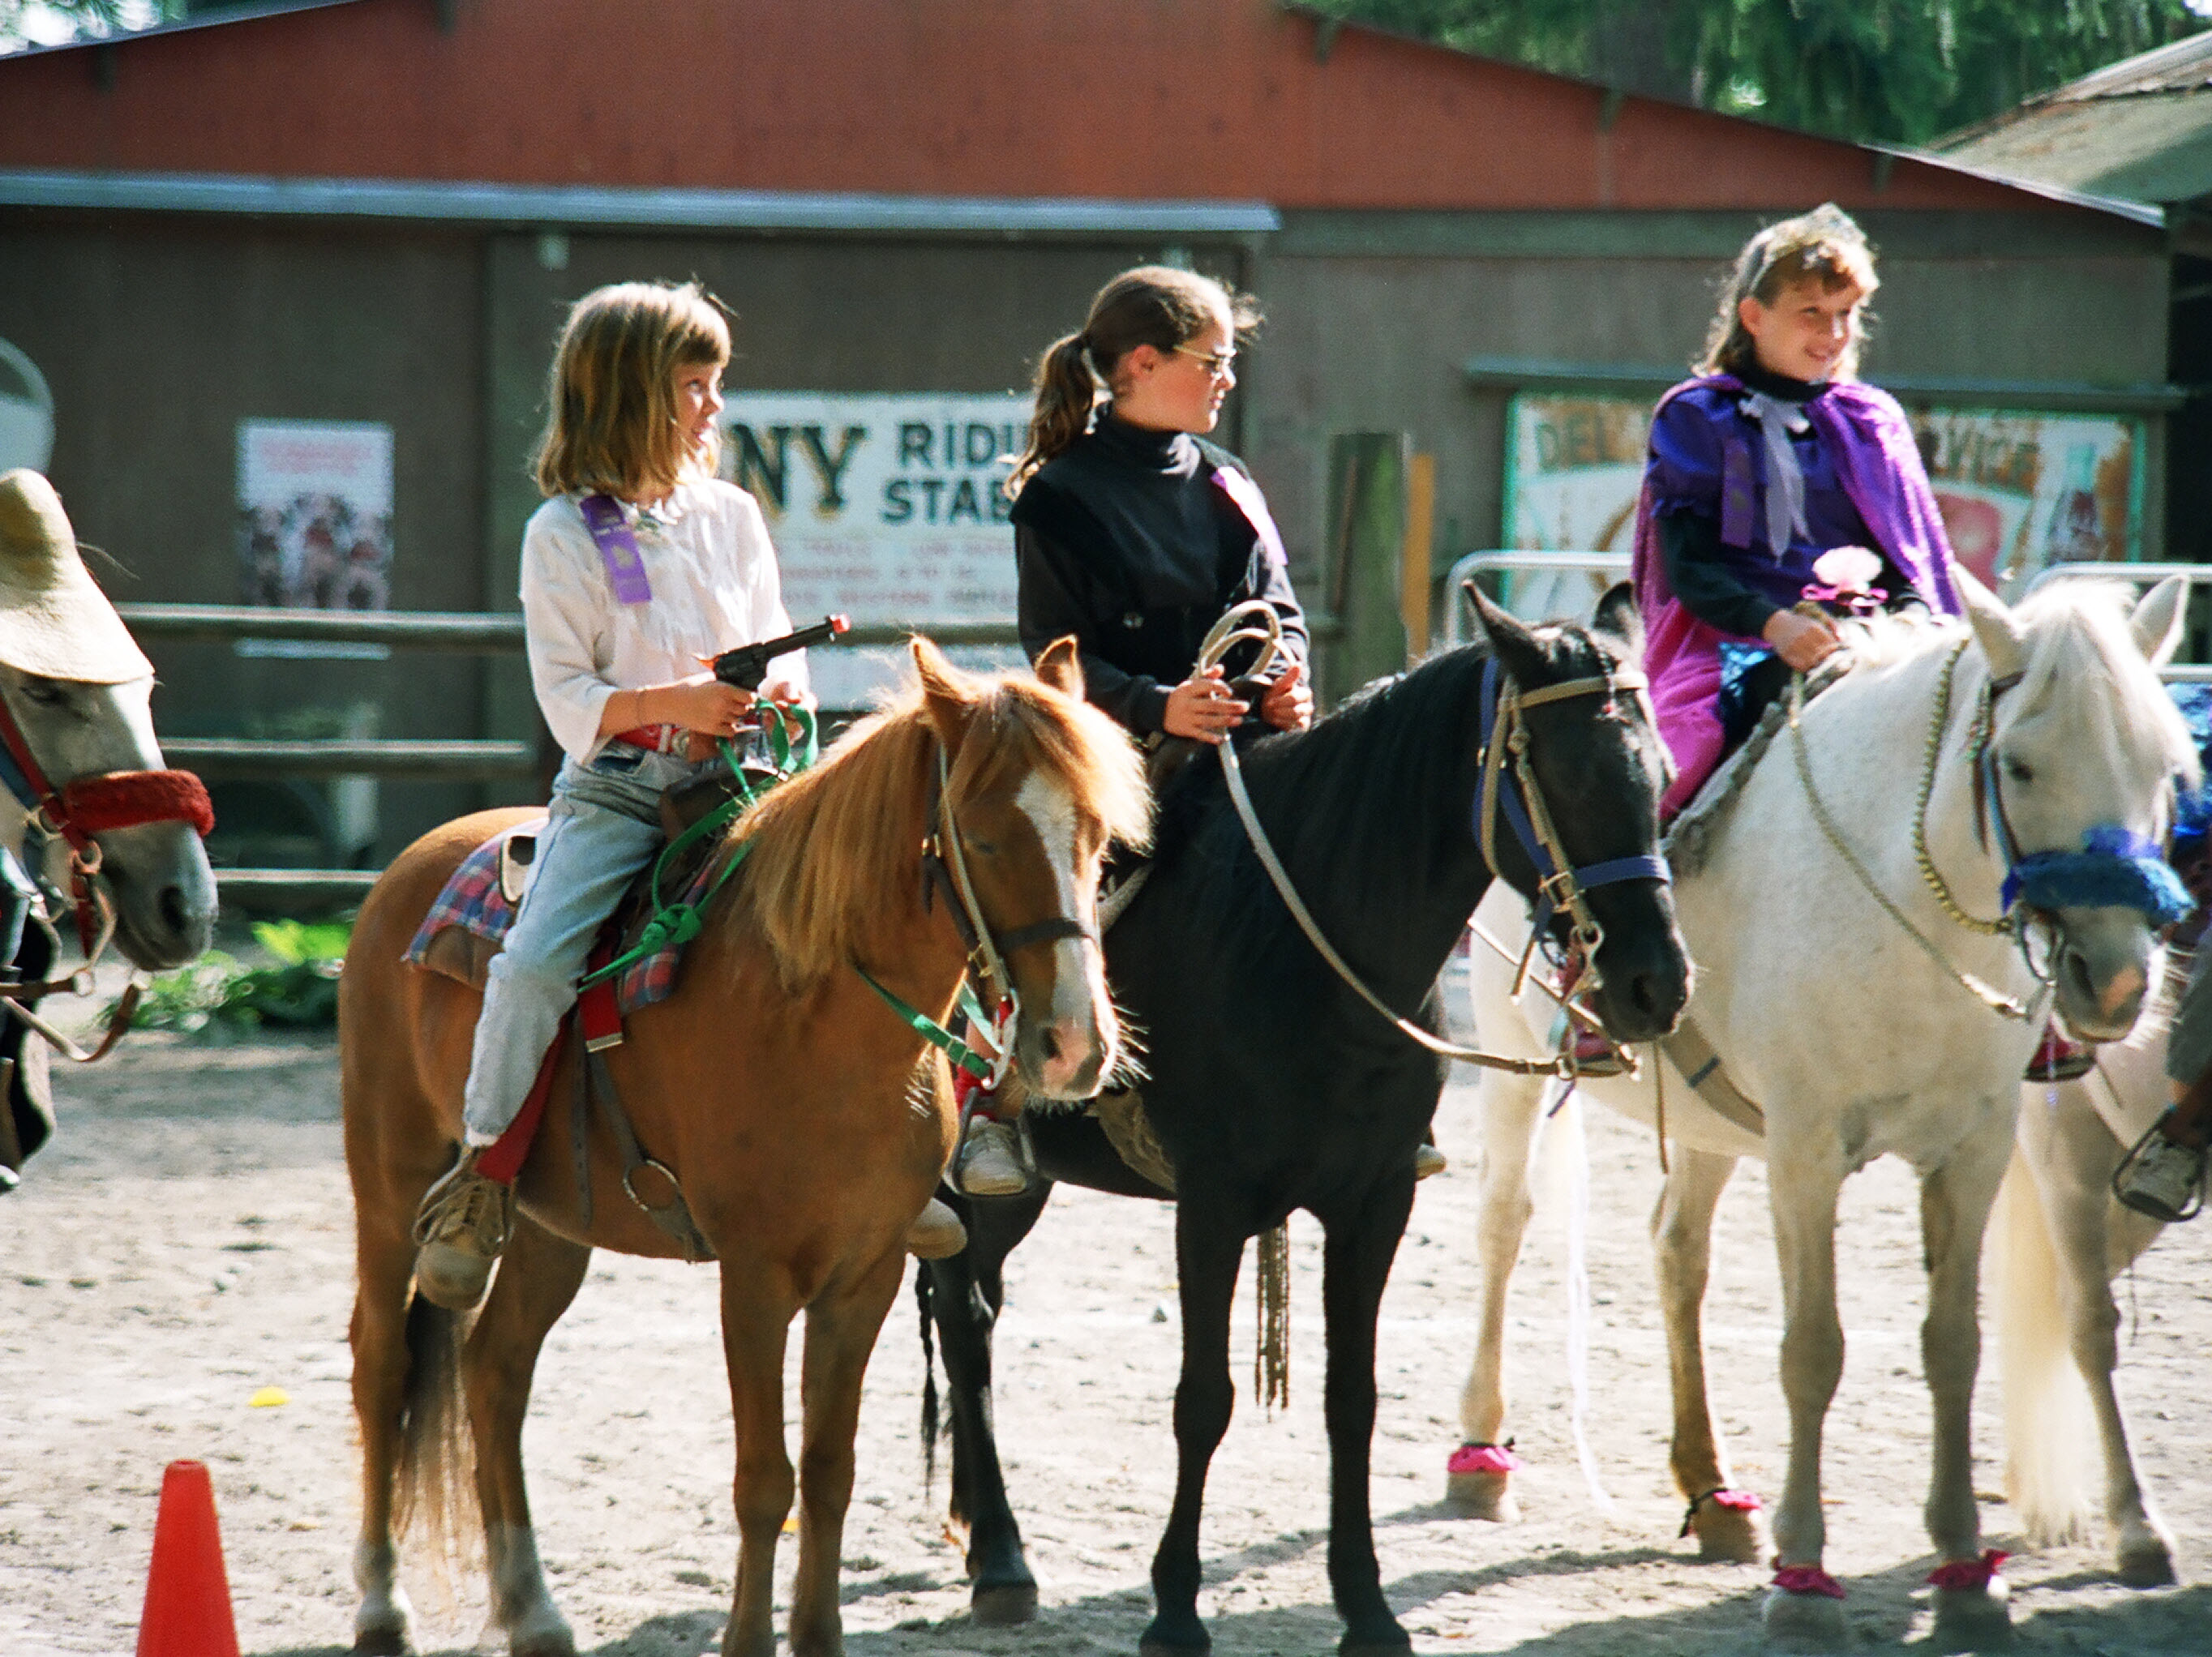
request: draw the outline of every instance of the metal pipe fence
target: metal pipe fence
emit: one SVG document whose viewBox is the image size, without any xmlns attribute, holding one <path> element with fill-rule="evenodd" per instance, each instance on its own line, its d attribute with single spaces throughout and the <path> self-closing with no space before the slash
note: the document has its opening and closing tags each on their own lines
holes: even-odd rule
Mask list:
<svg viewBox="0 0 2212 1657">
<path fill-rule="evenodd" d="M 524 619 L 519 613 L 323 611 L 222 605 L 122 604 L 116 610 L 139 640 L 227 645 L 249 640 L 484 655 L 520 655 L 525 648 Z M 536 772 L 539 761 L 535 744 L 522 740 L 202 737 L 165 738 L 163 752 L 168 762 L 217 779 L 366 776 L 386 780 L 451 782 L 507 780 Z M 330 898 L 365 895 L 380 871 L 344 869 L 218 868 L 219 885 L 242 892 L 281 892 Z M 1012 622 L 855 624 L 843 637 L 850 646 L 896 647 L 917 631 L 948 646 L 1015 646 L 1019 636 Z"/>
</svg>

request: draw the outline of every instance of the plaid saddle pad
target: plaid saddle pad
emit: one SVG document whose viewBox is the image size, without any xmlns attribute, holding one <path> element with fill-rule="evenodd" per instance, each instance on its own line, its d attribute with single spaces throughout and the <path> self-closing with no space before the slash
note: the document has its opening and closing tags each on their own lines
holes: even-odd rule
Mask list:
<svg viewBox="0 0 2212 1657">
<path fill-rule="evenodd" d="M 504 896 L 500 880 L 501 852 L 507 836 L 516 833 L 539 834 L 546 825 L 544 818 L 521 822 L 491 837 L 471 853 L 456 869 L 413 937 L 404 959 L 418 967 L 432 967 L 428 956 L 433 941 L 447 929 L 458 927 L 496 947 L 513 925 L 517 907 Z M 673 992 L 683 945 L 673 944 L 627 968 L 614 981 L 619 1011 L 626 1014 L 666 999 Z M 684 901 L 700 901 L 714 871 L 714 859 L 709 859 L 679 896 Z M 615 912 L 627 918 L 633 911 L 638 888 L 634 885 Z M 649 877 L 650 865 L 639 883 Z"/>
</svg>

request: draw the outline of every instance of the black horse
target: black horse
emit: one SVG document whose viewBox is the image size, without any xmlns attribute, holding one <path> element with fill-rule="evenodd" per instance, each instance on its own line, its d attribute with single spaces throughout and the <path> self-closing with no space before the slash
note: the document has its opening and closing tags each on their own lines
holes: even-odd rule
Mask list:
<svg viewBox="0 0 2212 1657">
<path fill-rule="evenodd" d="M 1402 1652 L 1409 1642 L 1383 1598 L 1373 1547 L 1369 1486 L 1378 1304 L 1411 1207 L 1415 1162 L 1449 1067 L 1356 997 L 1304 937 L 1252 850 L 1212 756 L 1201 755 L 1164 786 L 1150 881 L 1107 937 L 1108 973 L 1120 1002 L 1146 1034 L 1145 1112 L 1175 1174 L 1183 1357 L 1173 1414 L 1180 1465 L 1174 1506 L 1152 1569 L 1158 1611 L 1141 1643 L 1148 1655 L 1203 1652 L 1211 1642 L 1196 1609 L 1203 1481 L 1233 1410 L 1228 1351 L 1232 1297 L 1246 1241 L 1304 1208 L 1325 1227 L 1326 1417 L 1332 1460 L 1328 1571 L 1347 1654 Z M 1475 827 L 1486 731 L 1481 695 L 1489 652 L 1469 645 L 1372 688 L 1307 733 L 1263 737 L 1247 750 L 1243 766 L 1257 816 L 1323 935 L 1385 1003 L 1439 1031 L 1438 974 L 1491 880 Z M 917 1279 L 926 1346 L 934 1320 L 950 1385 L 953 1514 L 969 1522 L 974 1615 L 980 1623 L 1026 1621 L 1037 1595 L 1006 1494 L 990 1423 L 991 1329 L 1002 1299 L 1002 1263 L 1042 1213 L 1053 1180 L 1140 1198 L 1170 1195 L 1123 1163 L 1092 1115 L 1037 1109 L 1028 1115 L 1042 1180 L 1027 1195 L 973 1203 L 946 1189 L 971 1230 L 966 1253 L 923 1266 Z M 1601 603 L 1595 628 L 1526 627 L 1471 592 L 1496 661 L 1522 694 L 1595 677 L 1599 689 L 1541 703 L 1524 714 L 1537 783 L 1570 861 L 1579 866 L 1654 855 L 1666 762 L 1641 698 L 1612 686 L 1640 659 L 1640 628 L 1625 587 Z M 1664 880 L 1643 877 L 1592 889 L 1586 899 L 1602 932 L 1593 1008 L 1617 1041 L 1648 1041 L 1670 1029 L 1687 997 L 1689 969 Z M 1539 875 L 1516 836 L 1498 833 L 1499 873 L 1533 898 Z M 934 1397 L 925 1397 L 926 1436 L 936 1433 Z"/>
</svg>

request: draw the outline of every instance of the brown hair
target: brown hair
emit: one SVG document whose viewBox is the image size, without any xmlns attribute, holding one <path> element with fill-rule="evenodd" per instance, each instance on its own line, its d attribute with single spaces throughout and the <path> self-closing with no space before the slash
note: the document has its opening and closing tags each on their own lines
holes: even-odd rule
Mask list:
<svg viewBox="0 0 2212 1657">
<path fill-rule="evenodd" d="M 707 454 L 695 458 L 680 428 L 675 398 L 675 377 L 682 367 L 726 364 L 732 349 L 725 308 L 696 282 L 678 285 L 636 282 L 599 288 L 574 303 L 561 335 L 548 384 L 549 418 L 535 457 L 534 478 L 545 495 L 608 493 L 626 500 L 653 500 L 666 494 L 696 465 L 710 476 L 719 459 L 719 434 L 709 431 Z"/>
<path fill-rule="evenodd" d="M 1698 369 L 1703 373 L 1736 373 L 1755 362 L 1755 343 L 1740 319 L 1740 303 L 1747 297 L 1771 306 L 1791 286 L 1815 282 L 1831 294 L 1855 282 L 1869 296 L 1879 287 L 1872 250 L 1856 222 L 1833 203 L 1826 203 L 1810 212 L 1767 226 L 1747 242 L 1726 282 Z M 1862 313 L 1851 340 L 1837 363 L 1836 379 L 1854 379 L 1869 319 Z"/>
<path fill-rule="evenodd" d="M 1217 319 L 1226 318 L 1237 337 L 1248 336 L 1263 319 L 1255 300 L 1213 278 L 1174 266 L 1146 265 L 1127 270 L 1106 284 L 1093 299 L 1083 330 L 1057 340 L 1042 355 L 1035 374 L 1036 399 L 1028 443 L 1004 487 L 1014 497 L 1034 473 L 1087 432 L 1102 385 L 1110 390 L 1122 357 L 1141 344 L 1168 353 L 1196 337 Z"/>
</svg>

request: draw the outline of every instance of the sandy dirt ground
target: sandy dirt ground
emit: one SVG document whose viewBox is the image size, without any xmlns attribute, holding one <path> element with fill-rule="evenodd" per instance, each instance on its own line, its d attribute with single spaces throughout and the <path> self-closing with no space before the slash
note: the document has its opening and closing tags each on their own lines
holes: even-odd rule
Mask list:
<svg viewBox="0 0 2212 1657">
<path fill-rule="evenodd" d="M 334 1045 L 313 1039 L 227 1046 L 142 1035 L 98 1071 L 64 1077 L 63 1132 L 0 1209 L 0 1654 L 126 1653 L 134 1648 L 163 1465 L 190 1455 L 212 1467 L 243 1649 L 266 1656 L 342 1652 L 349 1642 L 356 1476 L 345 1340 L 352 1272 Z M 1383 1308 L 1373 1493 L 1385 1590 L 1422 1650 L 1573 1654 L 1755 1652 L 1763 1571 L 1696 1563 L 1663 1468 L 1668 1394 L 1643 1226 L 1659 1178 L 1649 1138 L 1612 1119 L 1591 1123 L 1594 1448 L 1613 1510 L 1596 1507 L 1571 1450 L 1561 1220 L 1540 1214 L 1518 1279 L 1513 1373 L 1524 1519 L 1504 1527 L 1455 1517 L 1439 1502 L 1473 1333 L 1474 1089 L 1462 1078 L 1445 1097 L 1438 1138 L 1461 1166 L 1423 1187 Z M 1148 1566 L 1172 1486 L 1169 1405 L 1178 1357 L 1170 1215 L 1155 1205 L 1064 1192 L 1010 1267 L 1012 1300 L 1000 1332 L 1000 1438 L 1044 1603 L 1028 1629 L 976 1629 L 938 1490 L 924 1493 L 917 1421 L 921 1358 L 910 1298 L 894 1308 L 870 1375 L 845 1564 L 846 1629 L 855 1657 L 1132 1652 L 1150 1613 Z M 602 1256 L 544 1359 L 526 1443 L 542 1548 L 581 1649 L 605 1657 L 670 1657 L 714 1648 L 726 1617 L 736 1540 L 729 1500 L 732 1445 L 711 1269 Z M 1922 1290 L 1912 1183 L 1904 1168 L 1881 1163 L 1846 1188 L 1841 1249 L 1849 1359 L 1829 1431 L 1830 1557 L 1863 1649 L 1925 1642 L 1927 1401 L 1916 1353 Z M 1295 1221 L 1293 1401 L 1272 1417 L 1244 1403 L 1216 1462 L 1206 1514 L 1205 1609 L 1224 1657 L 1332 1650 L 1340 1630 L 1327 1591 L 1318 1227 Z M 2149 1484 L 2181 1541 L 2185 1575 L 2212 1575 L 2212 1218 L 2167 1234 L 2134 1274 L 2123 1377 Z M 1717 1399 L 1742 1481 L 1773 1492 L 1786 1442 L 1777 1371 L 1778 1297 L 1762 1181 L 1748 1168 L 1723 1205 L 1707 1327 Z M 2027 1555 L 2008 1566 L 2024 1652 L 2212 1652 L 2212 1590 L 2128 1591 L 2110 1581 L 2100 1547 Z M 445 1591 L 419 1557 L 409 1568 L 425 1651 L 468 1651 L 484 1625 L 481 1581 L 465 1574 Z M 1978 1470 L 1991 1540 L 2005 1546 L 1996 1374 L 1985 1368 L 1978 1410 Z M 1248 1399 L 1253 1326 L 1247 1300 L 1237 1318 L 1236 1374 Z"/>
</svg>

